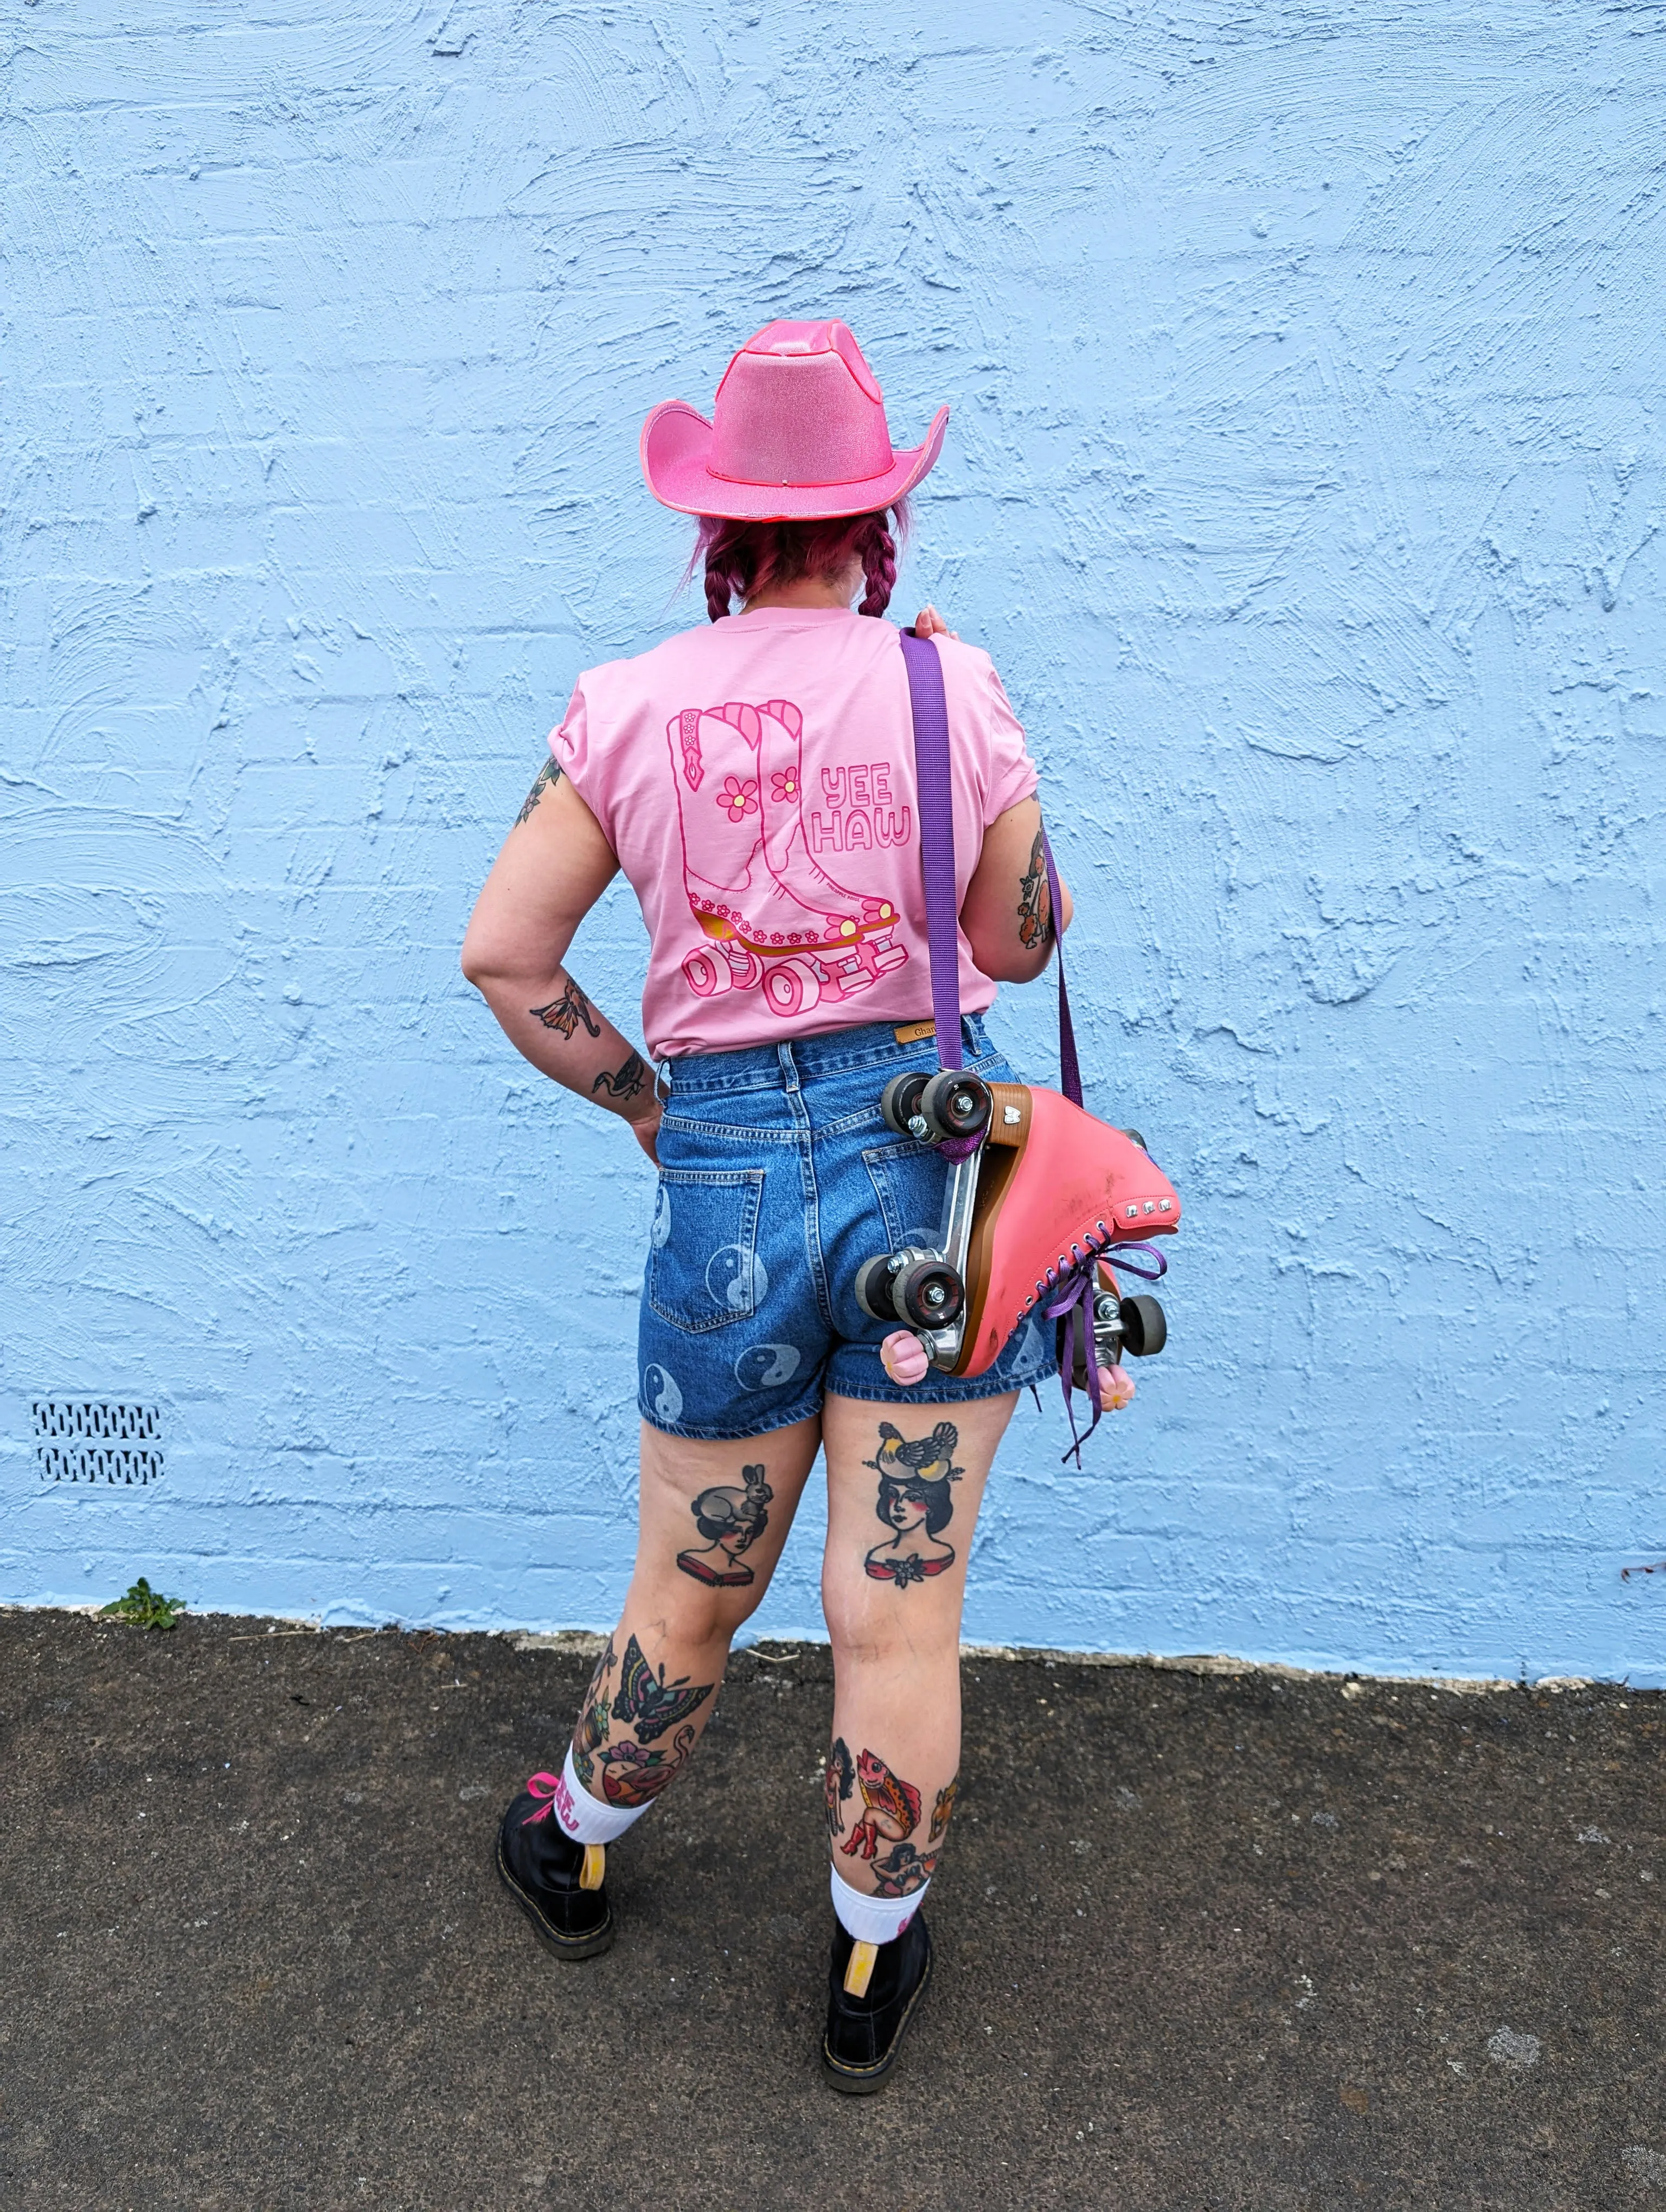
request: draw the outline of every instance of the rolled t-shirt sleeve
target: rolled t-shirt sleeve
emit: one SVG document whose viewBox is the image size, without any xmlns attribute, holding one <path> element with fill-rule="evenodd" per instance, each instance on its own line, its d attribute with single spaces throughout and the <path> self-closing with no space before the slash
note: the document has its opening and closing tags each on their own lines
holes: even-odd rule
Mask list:
<svg viewBox="0 0 1666 2212">
<path fill-rule="evenodd" d="M 611 845 L 615 842 L 600 765 L 593 759 L 593 749 L 583 677 L 580 677 L 561 721 L 550 733 L 548 742 L 552 758 L 599 823 Z"/>
<path fill-rule="evenodd" d="M 1027 749 L 1024 729 L 1015 715 L 997 672 L 989 664 L 987 680 L 988 747 L 984 822 L 986 828 L 1019 801 L 1035 794 L 1038 787 L 1038 773 Z"/>
</svg>

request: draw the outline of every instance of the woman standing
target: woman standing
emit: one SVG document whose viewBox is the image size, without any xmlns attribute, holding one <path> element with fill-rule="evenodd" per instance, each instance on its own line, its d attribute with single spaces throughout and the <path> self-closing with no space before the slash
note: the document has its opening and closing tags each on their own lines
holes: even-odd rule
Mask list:
<svg viewBox="0 0 1666 2212">
<path fill-rule="evenodd" d="M 931 1967 L 922 1903 L 952 1812 L 960 1743 L 958 1645 L 969 1546 L 991 1462 L 1021 1387 L 1053 1371 L 1051 1348 L 1028 1322 L 976 1379 L 895 1380 L 852 1285 L 863 1260 L 935 1231 L 947 1169 L 935 1152 L 891 1135 L 878 1103 L 891 1075 L 936 1069 L 909 689 L 889 605 L 904 500 L 939 457 L 948 409 L 915 450 L 893 452 L 879 385 L 844 325 L 775 322 L 733 356 L 708 421 L 678 400 L 654 410 L 641 435 L 642 471 L 656 498 L 698 519 L 709 624 L 583 674 L 471 920 L 462 963 L 516 1048 L 550 1078 L 624 1119 L 660 1174 L 640 1320 L 641 1501 L 636 1562 L 621 1619 L 597 1668 L 560 1775 L 536 1775 L 504 1814 L 499 1873 L 552 1952 L 578 1960 L 611 1944 L 604 1854 L 687 1765 L 712 1711 L 733 1638 L 766 1591 L 818 1447 L 824 1451 L 830 1499 L 822 1594 L 836 1674 L 827 1793 L 835 1917 L 824 2069 L 836 2087 L 862 2092 L 883 2082 Z M 951 727 L 964 1064 L 988 1079 L 1015 1079 L 982 1028 L 998 982 L 1036 976 L 1052 945 L 1035 769 L 992 664 L 926 612 L 915 627 L 938 641 Z M 642 1019 L 659 1078 L 562 965 L 578 925 L 621 867 L 638 896 L 651 944 Z"/>
</svg>

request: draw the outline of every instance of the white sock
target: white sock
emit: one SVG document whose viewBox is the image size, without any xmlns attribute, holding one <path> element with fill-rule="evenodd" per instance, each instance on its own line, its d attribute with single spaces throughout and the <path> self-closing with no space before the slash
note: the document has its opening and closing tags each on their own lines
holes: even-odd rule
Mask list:
<svg viewBox="0 0 1666 2212">
<path fill-rule="evenodd" d="M 842 1880 L 836 1868 L 830 1867 L 833 1907 L 839 1922 L 855 1941 L 882 1944 L 893 1940 L 908 1927 L 921 1903 L 930 1879 L 904 1898 L 877 1897 L 857 1890 Z"/>
<path fill-rule="evenodd" d="M 550 1799 L 562 1830 L 575 1842 L 585 1844 L 606 1844 L 625 1832 L 652 1807 L 624 1808 L 604 1804 L 585 1790 L 577 1773 L 569 1746 L 562 1775 Z"/>
</svg>

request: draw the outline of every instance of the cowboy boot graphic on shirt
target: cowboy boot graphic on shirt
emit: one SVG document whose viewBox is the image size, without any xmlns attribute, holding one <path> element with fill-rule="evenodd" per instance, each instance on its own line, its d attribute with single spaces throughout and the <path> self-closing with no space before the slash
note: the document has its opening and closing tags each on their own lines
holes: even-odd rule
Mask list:
<svg viewBox="0 0 1666 2212">
<path fill-rule="evenodd" d="M 812 854 L 803 822 L 802 712 L 790 701 L 769 700 L 759 708 L 761 734 L 758 751 L 759 787 L 763 812 L 764 860 L 770 873 L 785 891 L 826 917 L 828 942 L 844 993 L 857 991 L 907 963 L 908 951 L 891 939 L 900 917 L 891 901 L 848 889 L 832 878 Z M 903 808 L 901 819 L 906 827 L 909 810 Z"/>
<path fill-rule="evenodd" d="M 762 864 L 762 828 L 755 750 L 738 725 L 719 714 L 688 708 L 666 723 L 678 801 L 685 890 L 694 915 L 711 942 L 684 957 L 684 975 L 697 995 L 705 997 L 735 988 L 749 988 L 759 980 L 762 964 L 743 943 L 748 909 L 774 884 Z"/>
<path fill-rule="evenodd" d="M 758 748 L 761 729 L 757 711 L 748 704 L 731 702 L 717 709 L 684 709 L 666 724 L 678 804 L 685 890 L 694 914 L 709 943 L 684 957 L 682 965 L 689 986 L 702 998 L 761 981 L 772 1010 L 786 1016 L 826 998 L 836 1001 L 873 979 L 847 957 L 860 926 L 850 917 L 808 910 L 763 865 Z M 823 956 L 835 954 L 852 972 L 843 985 Z"/>
</svg>

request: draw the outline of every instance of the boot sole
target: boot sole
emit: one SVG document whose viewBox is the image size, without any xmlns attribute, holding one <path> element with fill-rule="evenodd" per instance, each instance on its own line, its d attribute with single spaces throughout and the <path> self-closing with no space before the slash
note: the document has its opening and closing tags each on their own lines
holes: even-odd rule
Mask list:
<svg viewBox="0 0 1666 2212">
<path fill-rule="evenodd" d="M 534 1899 L 522 1888 L 506 1863 L 500 1836 L 496 1847 L 496 1864 L 499 1878 L 527 1918 L 538 1939 L 551 1954 L 565 1961 L 575 1962 L 605 1953 L 614 1943 L 616 1929 L 610 1907 L 599 1928 L 583 1936 L 570 1936 L 554 1928 Z"/>
<path fill-rule="evenodd" d="M 834 2058 L 824 2038 L 822 2058 L 823 2075 L 833 2087 L 845 2094 L 872 2094 L 883 2087 L 894 2068 L 915 2009 L 929 1985 L 934 1958 L 928 1951 L 925 1970 L 902 2015 L 891 2044 L 884 2057 L 867 2067 L 850 2067 Z"/>
</svg>

